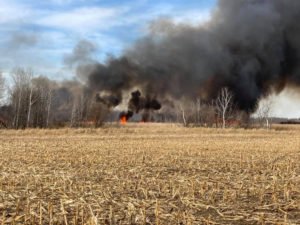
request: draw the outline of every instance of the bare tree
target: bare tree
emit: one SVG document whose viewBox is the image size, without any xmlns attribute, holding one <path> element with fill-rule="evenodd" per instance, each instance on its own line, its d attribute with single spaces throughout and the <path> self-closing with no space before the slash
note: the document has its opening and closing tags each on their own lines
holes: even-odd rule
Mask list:
<svg viewBox="0 0 300 225">
<path fill-rule="evenodd" d="M 110 112 L 110 109 L 105 105 L 101 103 L 94 101 L 93 101 L 91 105 L 91 107 L 89 111 L 89 116 L 91 120 L 92 121 L 94 122 L 94 126 L 97 128 L 103 126 L 106 119 Z"/>
<path fill-rule="evenodd" d="M 201 123 L 201 99 L 199 98 L 197 98 L 195 104 L 195 123 L 198 127 Z"/>
<path fill-rule="evenodd" d="M 261 127 L 265 126 L 268 130 L 271 126 L 271 123 L 270 116 L 272 108 L 273 102 L 273 101 L 269 99 L 265 99 L 261 101 L 260 102 L 258 109 L 256 113 Z"/>
<path fill-rule="evenodd" d="M 188 124 L 186 118 L 186 113 L 185 109 L 181 103 L 180 105 L 180 109 L 182 116 L 183 125 L 186 127 Z"/>
<path fill-rule="evenodd" d="M 0 99 L 4 98 L 3 97 L 3 96 L 5 89 L 5 80 L 2 73 L 0 71 Z"/>
<path fill-rule="evenodd" d="M 52 104 L 52 100 L 53 90 L 51 86 L 48 91 L 47 106 L 47 114 L 46 125 L 47 129 L 49 127 L 50 113 Z"/>
<path fill-rule="evenodd" d="M 18 69 L 13 70 L 12 75 L 13 84 L 10 91 L 10 104 L 12 108 L 13 119 L 12 119 L 12 124 L 14 128 L 38 127 L 43 128 L 48 127 L 49 124 L 50 110 L 52 103 L 52 89 L 54 88 L 55 82 L 50 81 L 48 78 L 42 76 L 36 77 L 33 76 L 33 71 L 30 69 L 16 68 Z"/>
<path fill-rule="evenodd" d="M 214 104 L 212 103 L 210 103 L 202 104 L 201 109 L 201 122 L 202 126 L 207 127 L 213 127 L 216 122 L 216 110 Z"/>
<path fill-rule="evenodd" d="M 53 126 L 58 127 L 62 126 L 66 126 L 67 123 L 70 122 L 70 117 L 71 117 L 74 99 L 74 96 L 70 89 L 65 85 L 60 84 L 56 87 L 52 88 L 51 95 L 51 103 L 49 111 L 49 125 L 51 122 Z M 51 118 L 50 116 L 51 113 Z"/>
<path fill-rule="evenodd" d="M 221 89 L 217 98 L 214 102 L 215 109 L 218 116 L 221 117 L 222 121 L 222 128 L 224 129 L 226 126 L 226 121 L 228 117 L 232 111 L 233 107 L 233 95 L 231 91 L 226 87 L 225 87 Z"/>
<path fill-rule="evenodd" d="M 74 97 L 71 115 L 70 126 L 73 127 L 78 127 L 82 126 L 87 119 L 89 105 L 90 103 L 89 98 L 91 97 L 85 91 L 84 89 L 80 87 L 73 93 Z"/>
<path fill-rule="evenodd" d="M 179 121 L 181 121 L 185 127 L 189 126 L 191 124 L 195 124 L 197 121 L 197 101 L 195 105 L 195 103 L 187 99 L 183 98 L 182 98 L 178 104 L 178 108 L 179 114 L 181 118 Z"/>
<path fill-rule="evenodd" d="M 43 76 L 39 76 L 39 77 L 33 79 L 32 81 L 33 93 L 31 98 L 32 100 L 30 101 L 33 107 L 32 110 L 32 116 L 33 114 L 32 122 L 32 126 L 34 127 L 38 127 L 43 128 L 48 127 L 49 124 L 50 110 L 52 99 L 52 90 L 54 83 L 52 82 L 47 78 Z"/>
<path fill-rule="evenodd" d="M 31 80 L 33 76 L 33 71 L 30 69 L 17 68 L 13 70 L 12 74 L 13 86 L 11 92 L 11 101 L 14 108 L 14 112 L 13 127 L 17 129 L 20 128 L 24 128 L 27 126 L 28 116 L 29 109 L 31 108 L 29 101 L 30 97 L 31 84 Z"/>
<path fill-rule="evenodd" d="M 83 85 L 76 81 L 63 82 L 59 84 L 43 76 L 33 77 L 33 73 L 31 69 L 16 68 L 11 72 L 12 80 L 12 85 L 8 88 L 8 93 L 10 97 L 10 101 L 7 106 L 7 107 L 2 110 L 5 114 L 8 122 L 7 125 L 17 129 L 21 128 L 32 127 L 44 128 L 51 126 L 65 126 L 71 119 L 71 126 L 82 126 L 88 119 L 91 102 L 91 96 L 89 91 L 85 89 Z M 95 117 L 97 121 L 97 126 L 102 124 L 105 117 L 105 110 L 101 110 L 99 116 Z"/>
<path fill-rule="evenodd" d="M 78 126 L 78 104 L 75 100 L 75 102 L 73 102 L 72 110 L 71 112 L 70 125 L 71 127 L 75 127 Z"/>
<path fill-rule="evenodd" d="M 5 115 L 7 111 L 10 111 L 6 109 L 10 109 L 2 105 L 3 102 L 2 102 L 5 90 L 5 80 L 2 73 L 0 71 L 0 128 L 6 128 L 8 127 L 6 122 L 3 116 L 4 113 Z"/>
<path fill-rule="evenodd" d="M 29 127 L 30 123 L 31 113 L 32 106 L 35 102 L 33 99 L 33 94 L 34 88 L 32 84 L 31 84 L 30 88 L 29 101 L 28 108 L 27 119 L 27 123 L 26 127 Z"/>
<path fill-rule="evenodd" d="M 198 99 L 197 97 L 194 101 L 187 99 L 183 98 L 178 102 L 176 110 L 178 118 L 177 121 L 181 123 L 185 126 L 200 126 L 211 127 L 216 121 L 216 112 L 215 101 L 209 103 L 205 100 L 201 100 L 199 96 Z"/>
</svg>

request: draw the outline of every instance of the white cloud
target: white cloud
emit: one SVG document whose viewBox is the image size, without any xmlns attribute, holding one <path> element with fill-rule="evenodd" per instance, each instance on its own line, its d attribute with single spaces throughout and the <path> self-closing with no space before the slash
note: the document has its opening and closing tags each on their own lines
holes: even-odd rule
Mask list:
<svg viewBox="0 0 300 225">
<path fill-rule="evenodd" d="M 51 15 L 48 15 L 35 22 L 39 25 L 48 27 L 64 29 L 69 30 L 76 32 L 84 32 L 96 30 L 100 30 L 109 28 L 114 25 L 115 22 L 122 12 L 122 10 L 114 8 L 89 7 L 81 7 L 83 8 L 78 8 L 70 11 L 60 12 L 55 13 Z"/>
<path fill-rule="evenodd" d="M 49 0 L 55 4 L 61 4 L 59 5 L 67 4 L 71 4 L 69 3 L 73 2 L 73 0 Z"/>
<path fill-rule="evenodd" d="M 68 30 L 77 33 L 97 32 L 112 29 L 117 26 L 128 26 L 132 25 L 145 27 L 150 22 L 160 17 L 165 17 L 169 18 L 176 23 L 185 23 L 195 25 L 208 21 L 210 18 L 210 10 L 184 10 L 176 9 L 169 5 L 161 5 L 146 9 L 145 11 L 139 11 L 135 12 L 136 8 L 135 4 L 124 6 L 107 8 L 103 7 L 82 7 L 70 10 L 62 11 L 51 13 L 47 13 L 38 20 L 35 23 L 41 26 L 50 27 L 56 29 Z M 67 0 L 54 0 L 57 1 L 69 1 Z"/>
<path fill-rule="evenodd" d="M 0 24 L 6 24 L 20 22 L 24 21 L 27 18 L 31 16 L 32 12 L 30 8 L 30 7 L 24 5 L 11 2 L 7 1 L 0 0 Z"/>
<path fill-rule="evenodd" d="M 208 10 L 202 11 L 196 10 L 193 10 L 189 11 L 181 12 L 174 14 L 176 15 L 171 15 L 171 19 L 176 23 L 185 23 L 193 25 L 196 25 L 209 21 L 211 17 L 211 12 Z"/>
<path fill-rule="evenodd" d="M 153 23 L 162 19 L 166 19 L 176 25 L 179 24 L 187 24 L 193 26 L 197 26 L 204 23 L 209 21 L 211 17 L 211 11 L 208 9 L 203 9 L 199 10 L 195 9 L 183 10 L 179 8 L 175 8 L 168 4 L 162 4 L 148 9 L 144 12 L 132 13 L 129 12 L 123 20 L 119 21 L 119 25 L 123 26 L 128 25 L 134 25 L 140 32 L 144 33 L 148 33 L 150 27 L 150 33 Z"/>
<path fill-rule="evenodd" d="M 66 5 L 74 3 L 78 3 L 79 2 L 81 3 L 86 2 L 90 2 L 88 3 L 95 1 L 93 0 L 48 0 L 54 4 L 62 5 Z"/>
</svg>

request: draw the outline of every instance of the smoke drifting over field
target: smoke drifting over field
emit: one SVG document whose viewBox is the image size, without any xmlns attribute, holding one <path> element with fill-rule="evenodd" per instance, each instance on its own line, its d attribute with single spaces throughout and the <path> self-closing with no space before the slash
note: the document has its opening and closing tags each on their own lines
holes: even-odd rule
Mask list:
<svg viewBox="0 0 300 225">
<path fill-rule="evenodd" d="M 218 92 L 222 87 L 227 86 L 233 92 L 237 107 L 248 112 L 254 112 L 258 100 L 274 91 L 279 93 L 288 85 L 296 86 L 300 84 L 300 63 L 299 59 L 300 47 L 300 1 L 292 0 L 219 0 L 217 7 L 214 11 L 210 21 L 197 27 L 181 24 L 175 24 L 170 21 L 164 20 L 157 21 L 151 25 L 151 33 L 137 42 L 119 58 L 110 60 L 107 64 L 91 64 L 78 67 L 78 74 L 88 77 L 88 87 L 94 91 L 106 91 L 118 99 L 111 98 L 116 104 L 122 101 L 122 93 L 138 86 L 145 96 L 154 96 L 160 99 L 167 97 L 179 98 L 183 96 L 187 98 L 195 98 L 199 96 L 207 100 L 215 98 Z M 106 97 L 105 101 L 110 101 L 110 97 Z"/>
</svg>

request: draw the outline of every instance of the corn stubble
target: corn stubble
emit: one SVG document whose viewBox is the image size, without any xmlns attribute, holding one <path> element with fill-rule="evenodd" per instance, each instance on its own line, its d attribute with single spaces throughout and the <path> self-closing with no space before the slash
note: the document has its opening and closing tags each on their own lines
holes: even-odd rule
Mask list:
<svg viewBox="0 0 300 225">
<path fill-rule="evenodd" d="M 113 127 L 101 129 L 84 129 L 1 131 L 0 161 L 0 224 L 66 224 L 70 225 L 89 224 L 195 224 L 299 224 L 300 218 L 300 130 L 286 128 L 279 130 L 225 130 L 194 128 L 184 128 L 174 125 L 134 124 L 121 127 Z"/>
</svg>

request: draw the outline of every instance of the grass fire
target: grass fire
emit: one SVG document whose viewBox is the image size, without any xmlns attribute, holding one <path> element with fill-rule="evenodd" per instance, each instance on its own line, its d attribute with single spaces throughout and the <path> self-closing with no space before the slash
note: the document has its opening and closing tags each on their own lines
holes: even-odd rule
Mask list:
<svg viewBox="0 0 300 225">
<path fill-rule="evenodd" d="M 126 116 L 122 116 L 120 119 L 120 123 L 123 125 L 125 125 L 127 123 L 127 119 Z"/>
</svg>

